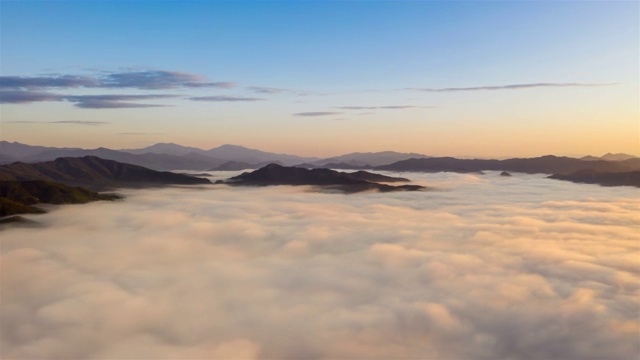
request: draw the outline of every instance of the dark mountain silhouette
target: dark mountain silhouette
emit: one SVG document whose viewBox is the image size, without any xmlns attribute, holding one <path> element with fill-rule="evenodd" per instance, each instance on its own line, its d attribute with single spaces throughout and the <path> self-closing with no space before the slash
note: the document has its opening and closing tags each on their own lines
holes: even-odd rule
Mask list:
<svg viewBox="0 0 640 360">
<path fill-rule="evenodd" d="M 135 187 L 180 184 L 184 185 L 197 184 L 207 184 L 211 182 L 205 179 L 168 172 L 160 172 L 135 165 L 103 159 L 93 156 L 86 156 L 79 158 L 59 158 L 53 161 L 31 164 L 19 162 L 0 166 L 0 180 L 13 181 L 39 180 L 57 182 L 74 186 L 83 186 L 93 189 L 103 189 L 113 187 Z"/>
<path fill-rule="evenodd" d="M 508 172 L 504 171 L 500 173 L 500 176 L 507 177 L 511 177 L 512 175 Z"/>
<path fill-rule="evenodd" d="M 622 172 L 600 172 L 592 170 L 581 170 L 568 174 L 556 174 L 549 176 L 549 178 L 570 181 L 578 183 L 598 184 L 604 186 L 631 186 L 640 187 L 640 171 Z"/>
<path fill-rule="evenodd" d="M 327 163 L 323 165 L 319 165 L 312 163 L 308 163 L 298 164 L 294 167 L 308 168 L 306 169 L 324 168 L 331 169 L 354 170 L 359 170 L 372 169 L 374 166 L 366 165 L 358 165 L 347 163 L 341 162 L 343 163 Z"/>
<path fill-rule="evenodd" d="M 383 192 L 396 191 L 412 191 L 424 189 L 424 187 L 416 185 L 393 186 L 374 182 L 404 182 L 408 179 L 390 177 L 361 171 L 353 174 L 326 169 L 309 169 L 294 167 L 286 167 L 275 164 L 270 164 L 252 172 L 246 172 L 242 174 L 223 181 L 215 182 L 231 185 L 257 186 L 280 185 L 314 185 L 349 193 L 359 192 L 369 190 L 375 190 Z"/>
<path fill-rule="evenodd" d="M 447 157 L 416 159 L 411 159 L 397 162 L 389 165 L 376 167 L 374 170 L 428 172 L 457 172 L 461 173 L 478 172 L 486 170 L 520 172 L 525 173 L 545 173 L 549 174 L 564 173 L 564 174 L 586 169 L 608 172 L 618 172 L 635 170 L 632 163 L 604 161 L 589 161 L 566 157 L 558 157 L 549 155 L 535 158 L 518 158 L 503 160 L 461 159 Z"/>
<path fill-rule="evenodd" d="M 320 166 L 327 168 L 337 168 L 327 165 L 330 164 L 347 164 L 351 166 L 378 166 L 391 164 L 396 162 L 413 158 L 429 158 L 426 155 L 414 153 L 403 153 L 391 151 L 385 151 L 381 152 L 357 152 L 334 157 L 327 158 L 312 162 L 313 165 Z M 349 167 L 349 169 L 353 169 L 353 167 Z"/>
<path fill-rule="evenodd" d="M 640 158 L 632 158 L 630 159 L 617 161 L 617 163 L 630 169 L 635 170 L 640 170 Z"/>
<path fill-rule="evenodd" d="M 171 170 L 175 169 L 188 170 L 203 170 L 220 164 L 224 161 L 207 157 L 203 155 L 193 153 L 189 153 L 185 155 L 173 155 L 146 153 L 142 154 L 134 154 L 103 148 L 95 149 L 57 149 L 49 150 L 26 157 L 20 160 L 26 162 L 38 162 L 54 160 L 60 157 L 73 157 L 94 156 L 102 158 L 141 166 L 156 170 Z"/>
<path fill-rule="evenodd" d="M 41 213 L 45 211 L 33 206 L 38 203 L 55 204 L 77 204 L 103 200 L 112 200 L 119 199 L 120 196 L 112 194 L 101 194 L 79 187 L 73 187 L 48 181 L 0 181 L 0 217 L 28 213 Z"/>
<path fill-rule="evenodd" d="M 217 167 L 207 170 L 210 171 L 236 171 L 250 169 L 257 169 L 265 166 L 271 163 L 282 165 L 280 162 L 269 162 L 265 163 L 253 164 L 243 162 L 235 161 L 228 161 Z"/>
</svg>

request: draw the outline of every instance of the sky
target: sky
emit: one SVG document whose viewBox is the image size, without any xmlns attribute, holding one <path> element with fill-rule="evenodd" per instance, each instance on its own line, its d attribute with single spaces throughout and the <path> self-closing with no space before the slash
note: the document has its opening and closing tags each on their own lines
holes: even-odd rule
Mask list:
<svg viewBox="0 0 640 360">
<path fill-rule="evenodd" d="M 606 359 L 624 360 L 636 358 L 640 348 L 640 268 L 638 263 L 639 199 L 635 187 L 605 187 L 547 179 L 543 174 L 502 177 L 498 174 L 411 173 L 411 179 L 436 191 L 344 194 L 316 192 L 306 187 L 231 187 L 219 185 L 119 190 L 126 198 L 122 201 L 51 207 L 49 213 L 29 217 L 41 226 L 3 229 L 0 237 L 2 264 L 0 321 L 3 358 L 18 359 Z M 227 173 L 213 173 L 215 179 L 232 175 Z"/>
<path fill-rule="evenodd" d="M 0 139 L 36 145 L 79 147 L 139 148 L 163 141 L 207 149 L 229 143 L 269 151 L 309 156 L 333 156 L 351 152 L 394 150 L 435 155 L 494 157 L 554 155 L 601 155 L 608 152 L 640 153 L 640 37 L 639 3 L 635 1 L 472 1 L 0 1 Z"/>
</svg>

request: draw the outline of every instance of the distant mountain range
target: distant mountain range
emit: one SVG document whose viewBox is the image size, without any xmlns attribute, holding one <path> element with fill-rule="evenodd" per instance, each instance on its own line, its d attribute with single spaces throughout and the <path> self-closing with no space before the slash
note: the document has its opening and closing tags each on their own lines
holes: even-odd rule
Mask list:
<svg viewBox="0 0 640 360">
<path fill-rule="evenodd" d="M 372 153 L 353 153 L 325 159 L 267 152 L 234 145 L 224 145 L 207 150 L 170 143 L 161 143 L 139 149 L 114 150 L 106 148 L 87 149 L 75 148 L 63 148 L 36 146 L 27 145 L 15 142 L 0 141 L 0 164 L 8 164 L 16 161 L 29 162 L 37 162 L 54 160 L 60 157 L 72 157 L 93 156 L 141 166 L 156 170 L 231 170 L 256 169 L 270 163 L 276 163 L 288 166 L 305 164 L 305 167 L 326 167 L 330 165 L 340 164 L 341 168 L 356 169 L 388 164 L 401 160 L 428 157 L 420 154 L 391 152 L 391 151 Z"/>
<path fill-rule="evenodd" d="M 211 184 L 209 180 L 184 174 L 156 171 L 147 168 L 91 156 L 73 158 L 65 157 L 50 161 L 35 163 L 16 162 L 0 166 L 0 217 L 22 213 L 37 213 L 42 211 L 31 205 L 39 203 L 62 204 L 114 199 L 114 195 L 103 195 L 76 186 L 81 186 L 98 191 L 120 187 L 142 187 L 178 184 L 182 185 Z M 506 171 L 529 173 L 552 173 L 548 178 L 584 183 L 600 184 L 606 186 L 628 185 L 640 187 L 640 158 L 613 161 L 595 160 L 584 160 L 564 157 L 544 156 L 539 158 L 496 160 L 441 158 L 426 158 L 402 160 L 389 165 L 375 167 L 375 170 L 432 172 L 446 171 L 455 172 L 480 172 L 484 170 L 499 170 L 502 176 L 511 176 Z M 425 188 L 418 185 L 407 185 L 393 186 L 385 183 L 396 182 L 408 182 L 408 179 L 388 176 L 362 171 L 347 173 L 321 168 L 288 167 L 272 163 L 255 170 L 216 183 L 238 186 L 297 185 L 311 185 L 327 189 L 350 193 L 372 190 L 381 192 L 421 190 Z M 227 162 L 227 167 L 245 167 L 246 163 Z M 32 156 L 26 150 L 23 155 Z M 29 148 L 20 147 L 23 151 Z M 175 157 L 181 155 L 165 155 Z M 12 220 L 0 219 L 4 222 Z M 151 155 L 146 153 L 140 156 Z"/>
<path fill-rule="evenodd" d="M 224 145 L 207 150 L 170 143 L 161 143 L 139 149 L 114 150 L 105 148 L 89 149 L 34 146 L 14 142 L 0 141 L 0 164 L 6 164 L 18 161 L 29 163 L 55 160 L 60 157 L 73 157 L 94 156 L 124 163 L 142 166 L 154 170 L 190 170 L 207 171 L 257 169 L 271 163 L 304 168 L 361 169 L 431 172 L 445 171 L 456 172 L 477 172 L 485 170 L 493 170 L 532 173 L 569 173 L 584 169 L 612 172 L 640 170 L 640 158 L 625 154 L 606 154 L 601 157 L 588 156 L 579 159 L 566 157 L 546 156 L 531 158 L 517 158 L 502 160 L 472 159 L 463 159 L 448 157 L 431 157 L 422 154 L 387 151 L 366 153 L 358 152 L 322 159 L 292 155 L 266 152 L 235 145 Z"/>
<path fill-rule="evenodd" d="M 615 161 L 622 161 L 636 158 L 637 159 L 638 157 L 632 155 L 621 153 L 608 153 L 600 157 L 591 156 L 591 155 L 580 158 L 582 160 L 587 160 L 592 161 L 596 160 Z"/>
</svg>

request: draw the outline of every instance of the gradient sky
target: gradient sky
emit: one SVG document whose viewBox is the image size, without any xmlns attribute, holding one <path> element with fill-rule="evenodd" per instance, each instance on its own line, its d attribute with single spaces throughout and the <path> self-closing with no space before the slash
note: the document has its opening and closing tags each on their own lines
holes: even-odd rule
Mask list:
<svg viewBox="0 0 640 360">
<path fill-rule="evenodd" d="M 324 157 L 349 152 L 393 150 L 438 155 L 487 157 L 603 154 L 610 151 L 640 154 L 639 3 L 635 1 L 507 2 L 361 1 L 0 1 L 0 62 L 1 139 L 48 146 L 134 148 L 164 141 L 205 148 L 231 143 L 271 151 Z"/>
</svg>

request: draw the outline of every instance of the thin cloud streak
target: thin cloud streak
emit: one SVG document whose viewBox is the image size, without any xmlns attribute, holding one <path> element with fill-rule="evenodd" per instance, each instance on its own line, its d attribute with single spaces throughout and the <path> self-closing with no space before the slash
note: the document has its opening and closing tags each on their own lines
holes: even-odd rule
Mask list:
<svg viewBox="0 0 640 360">
<path fill-rule="evenodd" d="M 117 135 L 125 135 L 130 136 L 128 135 L 134 136 L 138 136 L 138 135 L 142 136 L 153 135 L 161 135 L 166 133 L 156 132 L 121 132 L 116 134 Z"/>
<path fill-rule="evenodd" d="M 172 98 L 178 97 L 175 95 L 171 95 L 165 94 L 163 95 L 91 95 L 69 96 L 65 96 L 64 99 L 74 103 L 76 107 L 87 109 L 107 109 L 130 108 L 140 108 L 163 107 L 169 106 L 170 105 L 154 104 L 144 104 L 125 102 L 127 101 L 148 100 Z"/>
<path fill-rule="evenodd" d="M 599 84 L 591 83 L 532 83 L 528 84 L 515 84 L 495 86 L 464 87 L 438 88 L 405 88 L 404 90 L 431 92 L 447 92 L 470 91 L 482 91 L 505 90 L 516 90 L 534 88 L 552 88 L 575 87 L 601 87 L 618 85 L 618 83 L 603 83 Z"/>
<path fill-rule="evenodd" d="M 98 126 L 102 125 L 109 124 L 109 122 L 99 121 L 77 121 L 70 120 L 66 121 L 9 121 L 5 123 L 18 124 L 70 124 L 90 126 Z"/>
<path fill-rule="evenodd" d="M 11 104 L 19 104 L 48 101 L 69 101 L 79 108 L 101 109 L 114 108 L 140 108 L 169 106 L 167 105 L 130 103 L 125 101 L 150 100 L 172 98 L 178 97 L 175 95 L 166 94 L 144 95 L 110 94 L 108 95 L 67 95 L 25 90 L 6 90 L 0 92 L 0 103 Z"/>
<path fill-rule="evenodd" d="M 263 101 L 267 99 L 262 98 L 248 97 L 226 96 L 203 96 L 201 97 L 192 97 L 188 98 L 189 100 L 196 101 L 222 102 L 248 102 Z"/>
<path fill-rule="evenodd" d="M 49 87 L 56 88 L 94 87 L 99 86 L 100 82 L 98 79 L 85 76 L 62 75 L 60 76 L 30 77 L 10 76 L 0 76 L 0 88 L 45 88 Z"/>
<path fill-rule="evenodd" d="M 131 72 L 115 73 L 109 74 L 102 80 L 101 85 L 105 87 L 128 88 L 147 89 L 153 90 L 158 89 L 171 89 L 183 87 L 206 87 L 231 88 L 235 86 L 235 83 L 229 82 L 208 82 L 204 76 L 189 73 L 172 71 L 140 71 L 136 72 Z"/>
<path fill-rule="evenodd" d="M 0 76 L 0 88 L 19 89 L 66 88 L 131 88 L 147 90 L 155 90 L 185 88 L 217 88 L 226 89 L 236 87 L 236 82 L 211 82 L 201 75 L 183 72 L 159 70 L 149 70 L 147 71 L 134 71 L 114 73 L 108 73 L 98 76 L 87 76 L 65 75 L 31 77 L 9 76 Z"/>
<path fill-rule="evenodd" d="M 302 113 L 297 113 L 293 114 L 294 116 L 311 117 L 325 116 L 343 114 L 340 112 L 300 112 Z"/>
<path fill-rule="evenodd" d="M 7 90 L 3 91 L 0 91 L 0 103 L 7 104 L 20 104 L 36 102 L 47 101 L 60 101 L 64 99 L 63 95 L 56 94 L 45 92 L 24 91 L 18 90 Z"/>
<path fill-rule="evenodd" d="M 269 94 L 276 94 L 290 92 L 292 91 L 289 89 L 280 88 L 268 87 L 252 86 L 247 88 L 251 91 L 258 93 Z"/>
<path fill-rule="evenodd" d="M 372 110 L 383 109 L 400 110 L 404 109 L 425 108 L 432 108 L 430 107 L 421 106 L 407 105 L 401 105 L 397 106 L 350 106 L 334 107 L 338 109 L 351 110 Z"/>
<path fill-rule="evenodd" d="M 109 109 L 132 108 L 146 108 L 163 107 L 167 107 L 171 105 L 150 104 L 146 104 L 134 103 L 115 101 L 95 100 L 86 100 L 75 104 L 76 107 L 86 109 Z"/>
</svg>

